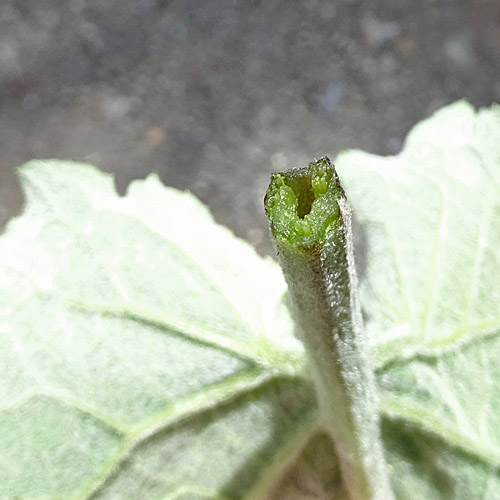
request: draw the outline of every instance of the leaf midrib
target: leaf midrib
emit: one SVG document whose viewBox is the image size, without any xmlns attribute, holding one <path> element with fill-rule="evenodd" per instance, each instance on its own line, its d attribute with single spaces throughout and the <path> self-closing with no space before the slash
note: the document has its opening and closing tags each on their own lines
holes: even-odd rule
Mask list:
<svg viewBox="0 0 500 500">
<path fill-rule="evenodd" d="M 127 439 L 116 453 L 107 462 L 102 468 L 101 473 L 97 476 L 78 493 L 74 500 L 91 500 L 115 475 L 119 469 L 119 465 L 133 455 L 134 450 L 147 440 L 151 439 L 156 435 L 174 429 L 200 413 L 223 408 L 239 397 L 258 389 L 267 384 L 276 383 L 281 380 L 297 379 L 303 382 L 301 377 L 268 371 L 257 372 L 253 369 L 228 377 L 206 389 L 197 392 L 170 406 L 129 430 Z"/>
<path fill-rule="evenodd" d="M 398 397 L 385 394 L 381 399 L 380 407 L 382 415 L 391 420 L 398 420 L 403 422 L 412 424 L 419 429 L 440 439 L 444 442 L 463 451 L 475 457 L 490 467 L 500 468 L 500 452 L 496 449 L 483 446 L 478 446 L 477 440 L 469 439 L 451 427 L 444 424 L 442 420 L 420 407 L 410 405 L 406 399 L 404 404 L 401 404 Z"/>
<path fill-rule="evenodd" d="M 439 342 L 435 342 L 424 347 L 416 347 L 407 351 L 403 356 L 394 354 L 374 356 L 375 360 L 375 364 L 374 369 L 377 374 L 380 374 L 390 367 L 396 364 L 404 365 L 416 360 L 435 360 L 447 355 L 468 347 L 476 343 L 480 343 L 484 341 L 495 337 L 500 334 L 500 317 L 471 326 L 466 329 L 459 329 L 455 330 Z M 390 343 L 371 346 L 374 351 L 383 351 L 383 348 L 391 347 Z M 412 335 L 413 339 L 417 335 Z"/>
<path fill-rule="evenodd" d="M 477 439 L 471 439 L 449 426 L 445 425 L 441 419 L 436 418 L 434 414 L 420 406 L 414 405 L 407 398 L 402 404 L 399 397 L 387 391 L 383 391 L 380 404 L 380 410 L 382 414 L 391 419 L 398 419 L 412 423 L 421 429 L 476 457 L 488 465 L 500 468 L 500 451 L 496 448 L 479 445 Z M 500 326 L 493 330 L 479 336 L 475 335 L 454 344 L 447 349 L 431 353 L 425 353 L 419 352 L 405 359 L 392 359 L 376 370 L 377 376 L 381 376 L 389 369 L 394 366 L 405 367 L 417 360 L 431 364 L 447 355 L 454 355 L 458 351 L 469 347 L 474 344 L 483 342 L 484 340 L 500 336 Z"/>
</svg>

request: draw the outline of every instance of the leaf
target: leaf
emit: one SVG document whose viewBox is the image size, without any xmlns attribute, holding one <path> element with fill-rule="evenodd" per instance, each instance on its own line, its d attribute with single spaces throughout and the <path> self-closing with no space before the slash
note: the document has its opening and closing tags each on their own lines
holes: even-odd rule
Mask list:
<svg viewBox="0 0 500 500">
<path fill-rule="evenodd" d="M 500 366 L 498 362 L 500 341 L 500 106 L 476 112 L 469 104 L 459 102 L 440 111 L 413 129 L 400 156 L 384 158 L 360 152 L 346 152 L 337 159 L 338 172 L 364 233 L 366 244 L 366 268 L 361 283 L 362 300 L 381 396 L 382 427 L 387 459 L 393 470 L 393 484 L 399 499 L 500 499 Z"/>
<path fill-rule="evenodd" d="M 250 247 L 213 222 L 207 210 L 190 195 L 163 187 L 155 175 L 133 183 L 126 197 L 116 197 L 111 178 L 90 166 L 65 162 L 30 162 L 19 171 L 28 202 L 24 214 L 11 222 L 0 240 L 0 472 L 0 499 L 248 500 L 261 498 L 293 500 L 344 495 L 335 458 L 326 438 L 318 433 L 317 410 L 301 347 L 291 334 L 292 325 L 282 299 L 286 286 L 275 263 L 258 258 Z M 466 103 L 456 103 L 420 124 L 410 133 L 404 150 L 398 157 L 382 158 L 359 152 L 343 153 L 335 163 L 366 240 L 366 265 L 361 277 L 361 297 L 380 396 L 383 443 L 398 500 L 491 500 L 500 498 L 500 369 L 497 362 L 500 338 L 500 254 L 500 108 L 476 112 Z"/>
<path fill-rule="evenodd" d="M 126 198 L 115 195 L 112 178 L 87 165 L 54 161 L 31 162 L 19 170 L 28 202 L 23 215 L 10 223 L 0 242 L 0 365 L 3 376 L 0 382 L 0 499 L 136 499 L 187 500 L 212 498 L 234 500 L 259 495 L 300 451 L 317 427 L 314 394 L 305 376 L 301 345 L 292 336 L 290 319 L 281 299 L 286 287 L 275 263 L 259 258 L 250 247 L 213 222 L 207 210 L 190 195 L 163 187 L 156 175 L 133 183 Z"/>
</svg>

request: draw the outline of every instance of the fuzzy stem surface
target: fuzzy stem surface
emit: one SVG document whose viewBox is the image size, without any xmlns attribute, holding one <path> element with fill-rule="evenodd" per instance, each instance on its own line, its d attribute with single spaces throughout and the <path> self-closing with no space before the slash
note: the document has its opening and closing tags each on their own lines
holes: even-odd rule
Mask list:
<svg viewBox="0 0 500 500">
<path fill-rule="evenodd" d="M 265 200 L 265 206 L 280 264 L 287 282 L 297 334 L 305 347 L 314 380 L 323 425 L 334 441 L 342 472 L 343 480 L 351 500 L 393 500 L 380 434 L 377 394 L 374 375 L 369 362 L 357 292 L 357 279 L 355 270 L 351 229 L 351 210 L 334 167 L 327 158 L 323 158 L 304 168 L 291 170 L 273 175 Z"/>
</svg>

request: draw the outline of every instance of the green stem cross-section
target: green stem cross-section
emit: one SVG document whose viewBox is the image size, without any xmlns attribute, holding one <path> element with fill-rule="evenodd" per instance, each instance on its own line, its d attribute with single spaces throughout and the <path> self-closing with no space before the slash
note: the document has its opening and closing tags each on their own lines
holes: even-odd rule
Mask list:
<svg viewBox="0 0 500 500">
<path fill-rule="evenodd" d="M 369 364 L 363 334 L 360 308 L 357 296 L 357 280 L 354 265 L 351 230 L 351 211 L 334 167 L 327 158 L 323 158 L 304 168 L 291 170 L 273 175 L 264 201 L 280 263 L 287 281 L 298 335 L 305 346 L 314 380 L 322 418 L 322 423 L 333 439 L 339 459 L 345 485 L 351 500 L 393 500 L 394 496 L 391 489 L 380 436 L 376 389 L 373 371 Z"/>
</svg>

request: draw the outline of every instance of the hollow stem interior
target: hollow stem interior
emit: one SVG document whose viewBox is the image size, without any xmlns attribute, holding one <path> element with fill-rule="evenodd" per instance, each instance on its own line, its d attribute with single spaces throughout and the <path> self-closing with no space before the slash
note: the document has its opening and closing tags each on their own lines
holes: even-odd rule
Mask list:
<svg viewBox="0 0 500 500">
<path fill-rule="evenodd" d="M 265 200 L 265 208 L 271 223 L 271 227 L 275 237 L 289 241 L 294 246 L 303 248 L 313 246 L 322 242 L 329 227 L 337 220 L 339 215 L 338 198 L 344 194 L 339 184 L 337 175 L 329 159 L 325 157 L 315 162 L 310 163 L 306 168 L 294 169 L 273 175 Z"/>
</svg>

